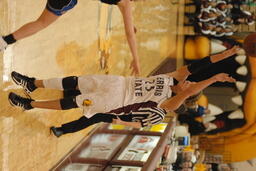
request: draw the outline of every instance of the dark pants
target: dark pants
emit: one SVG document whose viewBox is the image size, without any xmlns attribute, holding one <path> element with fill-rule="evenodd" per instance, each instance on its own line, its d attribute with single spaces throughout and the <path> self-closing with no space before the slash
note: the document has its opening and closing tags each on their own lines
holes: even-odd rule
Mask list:
<svg viewBox="0 0 256 171">
<path fill-rule="evenodd" d="M 200 14 L 201 6 L 201 0 L 193 0 L 193 2 L 191 3 L 186 3 L 185 6 L 190 6 L 195 5 L 196 7 L 196 11 L 194 12 L 198 14 L 199 12 Z"/>
<path fill-rule="evenodd" d="M 198 23 L 200 22 L 197 17 L 199 15 L 196 13 L 189 13 L 185 12 L 185 16 L 188 16 L 186 17 L 190 20 L 189 21 L 188 23 L 184 23 L 184 26 L 192 26 L 194 27 L 194 31 L 197 33 L 201 33 L 201 28 Z"/>
<path fill-rule="evenodd" d="M 84 116 L 81 117 L 77 120 L 75 120 L 64 124 L 59 128 L 65 133 L 71 133 L 79 131 L 97 123 L 103 122 L 108 123 L 112 123 L 113 119 L 117 119 L 117 116 L 112 114 L 98 113 L 89 118 L 88 118 Z M 130 122 L 132 122 L 132 116 L 128 114 L 126 115 L 122 115 L 118 116 L 119 119 L 123 121 Z"/>
<path fill-rule="evenodd" d="M 84 116 L 81 117 L 77 120 L 72 121 L 64 124 L 60 127 L 63 132 L 66 133 L 71 133 L 79 131 L 97 123 L 102 122 L 111 123 L 114 118 L 118 118 L 115 115 L 111 114 L 105 114 L 100 113 L 96 114 L 90 118 L 88 118 Z"/>
</svg>

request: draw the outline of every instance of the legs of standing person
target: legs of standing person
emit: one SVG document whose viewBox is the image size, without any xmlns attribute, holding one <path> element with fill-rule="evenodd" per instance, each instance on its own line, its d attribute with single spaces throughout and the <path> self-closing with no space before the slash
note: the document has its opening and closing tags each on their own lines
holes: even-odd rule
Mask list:
<svg viewBox="0 0 256 171">
<path fill-rule="evenodd" d="M 45 8 L 41 15 L 37 20 L 31 22 L 24 25 L 17 30 L 10 34 L 2 37 L 0 41 L 1 43 L 0 50 L 4 50 L 5 49 L 7 45 L 15 43 L 16 41 L 32 35 L 42 30 L 51 24 L 59 18 L 59 17 L 48 10 L 46 9 Z"/>
<path fill-rule="evenodd" d="M 32 92 L 38 88 L 45 88 L 54 89 L 63 90 L 64 94 L 64 97 L 76 96 L 82 93 L 78 90 L 78 77 L 74 76 L 71 76 L 63 78 L 56 78 L 41 80 L 39 80 L 33 77 L 29 77 L 25 75 L 23 75 L 17 72 L 13 71 L 11 74 L 11 77 L 14 82 L 18 85 L 22 86 L 27 93 L 31 93 Z M 69 91 L 69 90 L 72 92 L 65 93 L 65 91 Z"/>
<path fill-rule="evenodd" d="M 78 106 L 76 102 L 76 98 L 74 97 L 68 97 L 61 99 L 46 101 L 36 101 L 33 99 L 20 96 L 12 92 L 10 93 L 9 94 L 8 99 L 11 105 L 14 106 L 22 108 L 24 110 L 29 110 L 35 108 L 51 109 L 56 110 L 66 110 L 74 108 L 78 108 Z"/>
<path fill-rule="evenodd" d="M 36 80 L 35 83 L 38 87 L 45 88 L 56 89 L 63 90 L 63 96 L 66 97 L 73 97 L 81 94 L 80 90 L 78 88 L 78 77 L 76 76 L 68 76 L 70 77 L 60 78 L 55 78 L 43 80 Z"/>
<path fill-rule="evenodd" d="M 17 40 L 19 40 L 32 35 L 45 28 L 51 24 L 59 18 L 60 17 L 56 15 L 46 9 L 45 8 L 41 15 L 38 19 L 32 22 L 28 23 L 24 25 L 16 31 L 12 33 L 13 37 Z"/>
<path fill-rule="evenodd" d="M 111 114 L 98 113 L 92 116 L 93 117 L 88 118 L 84 116 L 81 117 L 77 120 L 75 120 L 64 124 L 63 123 L 61 127 L 51 127 L 51 131 L 55 134 L 54 135 L 58 137 L 64 134 L 71 133 L 73 133 L 79 131 L 97 123 L 104 122 L 108 123 L 112 123 L 112 120 L 117 118 L 115 115 Z"/>
<path fill-rule="evenodd" d="M 192 20 L 190 18 L 188 23 L 184 23 L 184 26 L 193 26 L 195 32 L 197 33 L 201 33 L 201 28 L 199 24 L 199 22 L 196 18 Z"/>
<path fill-rule="evenodd" d="M 201 0 L 195 0 L 191 1 L 187 3 L 185 3 L 185 6 L 192 6 L 190 5 L 200 6 L 201 4 Z"/>
<path fill-rule="evenodd" d="M 59 100 L 49 101 L 34 101 L 33 99 L 25 98 L 22 97 L 14 93 L 10 93 L 9 96 L 9 100 L 12 105 L 20 107 L 26 110 L 28 110 L 34 108 L 42 108 L 60 110 L 65 110 L 78 107 L 76 104 L 76 101 L 74 97 L 82 93 L 77 89 L 78 87 L 78 77 L 74 76 L 67 77 L 63 78 L 55 78 L 43 80 L 38 80 L 35 78 L 30 77 L 23 75 L 20 74 L 14 71 L 15 72 L 12 72 L 11 76 L 14 82 L 18 85 L 20 85 L 29 93 L 33 92 L 35 89 L 40 88 L 47 88 L 63 90 L 72 90 L 73 94 L 69 94 L 69 96 L 64 96 L 64 98 Z"/>
<path fill-rule="evenodd" d="M 194 28 L 194 30 L 196 30 L 198 26 L 199 21 L 198 20 L 197 18 L 198 14 L 196 13 L 189 13 L 185 12 L 185 16 L 188 18 L 188 22 L 183 24 L 185 25 L 183 26 L 193 26 Z"/>
<path fill-rule="evenodd" d="M 199 14 L 186 12 L 183 14 L 187 17 L 192 20 L 193 19 L 197 17 L 198 15 Z"/>
<path fill-rule="evenodd" d="M 5 49 L 8 45 L 16 42 L 16 41 L 32 35 L 42 30 L 54 22 L 63 14 L 74 7 L 77 3 L 77 0 L 67 0 L 63 1 L 53 0 L 47 0 L 46 8 L 45 8 L 40 17 L 36 20 L 26 24 L 22 26 L 22 27 L 10 34 L 2 37 L 0 37 L 0 51 Z"/>
</svg>

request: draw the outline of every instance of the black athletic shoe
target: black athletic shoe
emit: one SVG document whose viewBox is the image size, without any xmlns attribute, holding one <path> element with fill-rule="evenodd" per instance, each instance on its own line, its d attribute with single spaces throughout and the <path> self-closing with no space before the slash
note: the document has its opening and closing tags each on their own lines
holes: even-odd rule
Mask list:
<svg viewBox="0 0 256 171">
<path fill-rule="evenodd" d="M 11 105 L 14 106 L 20 107 L 25 110 L 29 110 L 33 108 L 31 105 L 31 102 L 35 100 L 31 99 L 30 99 L 22 97 L 12 92 L 8 94 L 10 95 L 9 96 L 8 99 Z"/>
<path fill-rule="evenodd" d="M 50 127 L 51 132 L 57 137 L 59 137 L 65 133 L 61 130 L 61 128 L 60 127 L 56 127 L 52 126 L 54 127 Z"/>
<path fill-rule="evenodd" d="M 11 74 L 11 76 L 14 82 L 18 85 L 22 86 L 27 93 L 31 93 L 32 92 L 37 88 L 34 83 L 35 79 L 36 78 L 31 78 L 24 75 L 18 73 L 14 71 Z"/>
</svg>

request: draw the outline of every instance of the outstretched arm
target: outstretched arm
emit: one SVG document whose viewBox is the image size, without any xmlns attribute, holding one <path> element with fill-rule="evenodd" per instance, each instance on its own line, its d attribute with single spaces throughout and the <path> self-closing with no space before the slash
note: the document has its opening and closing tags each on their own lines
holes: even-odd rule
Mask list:
<svg viewBox="0 0 256 171">
<path fill-rule="evenodd" d="M 239 53 L 237 52 L 241 49 L 240 48 L 239 46 L 233 46 L 232 48 L 217 54 L 211 55 L 210 58 L 212 63 L 216 63 L 229 57 L 235 55 L 233 54 Z"/>
<path fill-rule="evenodd" d="M 142 127 L 140 122 L 129 122 L 123 121 L 118 118 L 119 119 L 113 119 L 113 123 L 112 121 L 113 124 L 118 124 L 127 126 L 137 128 L 141 128 Z"/>
<path fill-rule="evenodd" d="M 164 109 L 169 112 L 169 111 L 173 111 L 177 109 L 187 98 L 193 95 L 198 93 L 210 85 L 214 83 L 219 81 L 222 82 L 235 82 L 235 78 L 234 80 L 233 78 L 228 76 L 228 74 L 222 73 L 218 74 L 216 74 L 216 75 L 206 80 L 198 82 L 198 83 L 191 84 L 186 90 L 169 99 L 168 99 L 162 103 L 160 107 Z"/>
<path fill-rule="evenodd" d="M 135 28 L 133 22 L 132 15 L 132 11 L 131 4 L 130 0 L 121 0 L 118 4 L 118 6 L 123 17 L 124 24 L 125 30 L 126 35 L 129 46 L 133 57 L 133 59 L 130 66 L 132 69 L 132 74 L 136 74 L 136 75 L 140 74 L 140 66 L 138 54 L 137 49 L 137 44 L 135 34 Z"/>
<path fill-rule="evenodd" d="M 197 62 L 193 63 L 189 65 L 186 65 L 173 72 L 166 74 L 174 78 L 179 81 L 183 81 L 190 75 L 204 68 L 213 63 L 216 63 L 229 57 L 234 55 L 235 54 L 240 50 L 239 46 L 235 46 L 221 53 L 215 54 L 208 57 L 206 57 Z"/>
</svg>

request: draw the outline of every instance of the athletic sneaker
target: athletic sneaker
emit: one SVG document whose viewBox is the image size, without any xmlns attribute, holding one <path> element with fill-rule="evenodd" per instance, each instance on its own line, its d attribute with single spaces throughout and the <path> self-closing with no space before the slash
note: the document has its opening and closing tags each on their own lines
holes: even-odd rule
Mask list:
<svg viewBox="0 0 256 171">
<path fill-rule="evenodd" d="M 31 99 L 30 99 L 22 97 L 12 92 L 8 94 L 10 95 L 9 96 L 8 99 L 11 105 L 14 106 L 20 107 L 25 110 L 29 110 L 33 108 L 31 105 L 31 102 L 35 100 Z"/>
<path fill-rule="evenodd" d="M 8 44 L 6 42 L 3 38 L 4 37 L 0 36 L 0 51 L 1 51 L 5 50 Z"/>
<path fill-rule="evenodd" d="M 35 79 L 36 78 L 31 78 L 24 75 L 18 73 L 14 71 L 11 74 L 11 76 L 14 82 L 18 85 L 22 86 L 27 93 L 31 93 L 32 92 L 37 88 L 34 83 Z"/>
<path fill-rule="evenodd" d="M 57 137 L 59 137 L 65 133 L 60 129 L 62 128 L 58 127 L 54 127 L 54 126 L 50 128 L 51 132 Z"/>
</svg>

